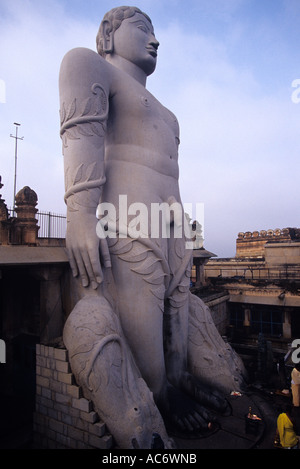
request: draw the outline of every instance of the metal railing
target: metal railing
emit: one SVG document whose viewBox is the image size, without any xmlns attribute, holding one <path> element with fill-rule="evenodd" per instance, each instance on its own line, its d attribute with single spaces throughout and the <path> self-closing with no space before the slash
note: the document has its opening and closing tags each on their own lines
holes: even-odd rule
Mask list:
<svg viewBox="0 0 300 469">
<path fill-rule="evenodd" d="M 49 212 L 44 212 L 38 211 L 36 215 L 37 217 L 39 229 L 38 236 L 40 238 L 65 238 L 66 232 L 66 216 Z"/>
<path fill-rule="evenodd" d="M 296 264 L 294 265 L 280 265 L 272 267 L 260 266 L 251 266 L 243 268 L 232 268 L 228 267 L 220 268 L 212 268 L 214 274 L 211 274 L 210 269 L 206 269 L 206 278 L 216 278 L 230 280 L 244 279 L 247 280 L 282 280 L 286 279 L 291 280 L 300 280 L 300 265 Z"/>
<path fill-rule="evenodd" d="M 36 212 L 37 225 L 39 225 L 38 238 L 65 238 L 66 234 L 66 215 L 56 214 L 51 212 L 41 211 Z M 9 215 L 14 216 L 13 209 L 8 209 Z"/>
</svg>

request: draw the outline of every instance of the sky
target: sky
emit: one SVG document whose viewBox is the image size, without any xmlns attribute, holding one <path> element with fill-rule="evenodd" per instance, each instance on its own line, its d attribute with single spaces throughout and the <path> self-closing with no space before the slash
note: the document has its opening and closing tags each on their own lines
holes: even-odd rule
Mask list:
<svg viewBox="0 0 300 469">
<path fill-rule="evenodd" d="M 147 88 L 159 101 L 176 115 L 180 125 L 179 180 L 182 202 L 189 208 L 192 219 L 197 215 L 197 207 L 204 207 L 204 215 L 200 221 L 203 225 L 204 247 L 221 258 L 234 256 L 236 239 L 239 232 L 292 227 L 299 227 L 300 158 L 300 0 L 137 0 L 132 3 L 150 16 L 160 44 L 156 72 L 147 79 Z M 95 50 L 95 39 L 100 22 L 107 11 L 125 3 L 111 0 L 0 0 L 0 174 L 4 185 L 0 192 L 10 208 L 13 202 L 15 165 L 15 147 L 16 123 L 20 123 L 17 154 L 17 191 L 27 185 L 38 194 L 38 209 L 65 215 L 63 162 L 59 125 L 58 75 L 63 56 L 74 47 L 86 47 Z"/>
</svg>

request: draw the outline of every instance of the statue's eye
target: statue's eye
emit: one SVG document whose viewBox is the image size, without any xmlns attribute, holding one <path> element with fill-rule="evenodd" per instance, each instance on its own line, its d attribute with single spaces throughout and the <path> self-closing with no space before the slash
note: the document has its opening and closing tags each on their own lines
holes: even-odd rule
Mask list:
<svg viewBox="0 0 300 469">
<path fill-rule="evenodd" d="M 141 25 L 139 25 L 138 28 L 144 32 L 147 33 L 147 28 L 145 26 Z"/>
</svg>

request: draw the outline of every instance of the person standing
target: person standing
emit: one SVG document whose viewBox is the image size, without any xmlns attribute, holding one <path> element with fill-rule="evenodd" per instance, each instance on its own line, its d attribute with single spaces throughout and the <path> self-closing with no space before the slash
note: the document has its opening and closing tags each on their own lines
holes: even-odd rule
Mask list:
<svg viewBox="0 0 300 469">
<path fill-rule="evenodd" d="M 292 391 L 293 403 L 294 406 L 299 408 L 300 406 L 300 363 L 296 364 L 292 371 L 291 376 L 291 387 Z"/>
</svg>

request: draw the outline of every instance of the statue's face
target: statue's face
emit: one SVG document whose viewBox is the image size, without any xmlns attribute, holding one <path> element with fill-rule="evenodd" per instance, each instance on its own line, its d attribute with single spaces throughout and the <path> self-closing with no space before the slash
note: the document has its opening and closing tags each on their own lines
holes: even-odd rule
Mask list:
<svg viewBox="0 0 300 469">
<path fill-rule="evenodd" d="M 157 51 L 159 44 L 155 36 L 152 24 L 147 19 L 144 15 L 137 13 L 132 17 L 123 20 L 120 27 L 114 32 L 114 42 L 113 53 L 135 64 L 149 75 L 155 70 L 157 57 Z"/>
</svg>

